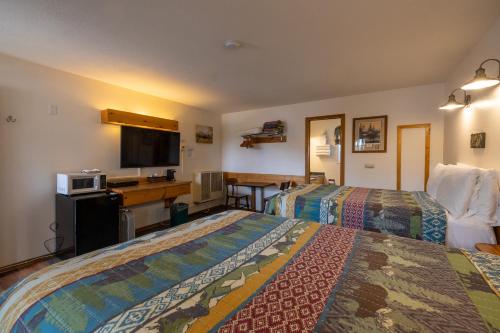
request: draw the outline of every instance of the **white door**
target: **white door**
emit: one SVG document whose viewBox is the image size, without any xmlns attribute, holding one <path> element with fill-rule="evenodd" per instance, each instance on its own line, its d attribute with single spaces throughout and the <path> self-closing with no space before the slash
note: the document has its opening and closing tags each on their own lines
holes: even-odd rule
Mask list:
<svg viewBox="0 0 500 333">
<path fill-rule="evenodd" d="M 425 184 L 425 167 L 426 161 L 425 154 L 426 132 L 425 128 L 403 128 L 401 134 L 401 190 L 408 191 L 423 191 Z"/>
</svg>

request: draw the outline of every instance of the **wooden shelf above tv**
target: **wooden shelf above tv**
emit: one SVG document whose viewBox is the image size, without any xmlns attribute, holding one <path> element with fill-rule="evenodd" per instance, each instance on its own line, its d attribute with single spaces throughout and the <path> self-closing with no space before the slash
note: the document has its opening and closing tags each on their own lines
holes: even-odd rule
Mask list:
<svg viewBox="0 0 500 333">
<path fill-rule="evenodd" d="M 162 118 L 144 115 L 128 112 L 110 109 L 106 109 L 101 111 L 101 122 L 103 123 L 120 125 L 145 128 L 168 131 L 178 131 L 178 121 Z"/>
</svg>

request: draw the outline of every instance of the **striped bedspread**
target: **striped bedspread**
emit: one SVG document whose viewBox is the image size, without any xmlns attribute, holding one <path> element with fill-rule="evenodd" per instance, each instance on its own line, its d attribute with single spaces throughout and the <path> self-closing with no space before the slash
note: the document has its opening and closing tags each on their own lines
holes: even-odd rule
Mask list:
<svg viewBox="0 0 500 333">
<path fill-rule="evenodd" d="M 424 240 L 440 244 L 445 244 L 447 220 L 445 209 L 424 192 L 411 192 L 341 186 L 309 184 L 311 185 L 302 185 L 279 193 L 270 199 L 266 208 L 266 213 L 292 218 L 299 218 L 319 222 L 323 224 L 334 224 L 350 228 L 381 232 L 409 238 Z"/>
<path fill-rule="evenodd" d="M 171 230 L 156 233 L 47 267 L 22 281 L 0 296 L 0 332 L 288 332 L 385 332 L 389 331 L 412 332 L 486 332 L 500 330 L 500 301 L 491 288 L 498 287 L 500 257 L 484 255 L 476 259 L 477 253 L 448 252 L 444 246 L 371 232 L 242 211 L 231 211 L 212 216 Z"/>
</svg>

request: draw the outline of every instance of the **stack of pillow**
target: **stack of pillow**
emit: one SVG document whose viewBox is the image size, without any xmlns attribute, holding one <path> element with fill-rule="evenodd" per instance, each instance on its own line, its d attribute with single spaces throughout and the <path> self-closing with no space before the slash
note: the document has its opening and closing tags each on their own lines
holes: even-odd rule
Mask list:
<svg viewBox="0 0 500 333">
<path fill-rule="evenodd" d="M 493 225 L 500 221 L 500 207 L 498 210 L 499 202 L 499 187 L 497 171 L 490 169 L 482 169 L 459 163 L 456 165 L 448 165 L 438 164 L 432 172 L 428 181 L 427 190 L 428 194 L 447 209 L 452 218 L 456 219 L 474 216 L 478 218 L 489 225 Z"/>
</svg>

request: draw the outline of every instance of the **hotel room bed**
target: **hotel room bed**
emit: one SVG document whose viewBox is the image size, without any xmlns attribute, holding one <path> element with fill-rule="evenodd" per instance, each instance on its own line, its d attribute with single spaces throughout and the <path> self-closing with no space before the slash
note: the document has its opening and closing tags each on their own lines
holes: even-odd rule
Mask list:
<svg viewBox="0 0 500 333">
<path fill-rule="evenodd" d="M 156 233 L 47 267 L 23 280 L 0 296 L 0 332 L 130 332 L 134 331 L 187 332 L 265 332 L 269 331 L 306 332 L 398 331 L 403 332 L 488 332 L 500 330 L 500 300 L 497 295 L 500 284 L 500 257 L 488 254 L 449 250 L 440 245 L 389 235 L 243 211 L 228 211 L 172 229 Z"/>
<path fill-rule="evenodd" d="M 319 222 L 323 224 L 333 224 L 345 227 L 379 232 L 437 243 L 444 244 L 446 239 L 447 217 L 445 209 L 425 192 L 412 192 L 329 185 L 308 184 L 295 187 L 281 192 L 271 198 L 266 206 L 265 212 L 269 214 L 292 218 L 299 218 Z"/>
</svg>

